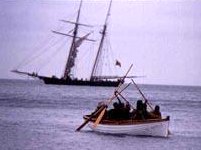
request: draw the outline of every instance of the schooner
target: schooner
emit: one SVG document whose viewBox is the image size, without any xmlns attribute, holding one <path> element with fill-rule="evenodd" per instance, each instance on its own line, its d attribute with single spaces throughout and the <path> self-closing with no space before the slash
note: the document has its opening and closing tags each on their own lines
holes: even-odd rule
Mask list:
<svg viewBox="0 0 201 150">
<path fill-rule="evenodd" d="M 99 69 L 98 65 L 100 62 L 101 56 L 103 49 L 103 44 L 104 44 L 107 31 L 108 24 L 108 20 L 110 13 L 112 4 L 111 0 L 109 6 L 107 13 L 104 25 L 103 24 L 103 29 L 101 33 L 101 37 L 98 48 L 97 52 L 92 69 L 90 77 L 90 79 L 86 80 L 74 78 L 72 75 L 72 69 L 75 65 L 75 60 L 77 56 L 78 48 L 82 43 L 83 41 L 87 41 L 94 42 L 96 41 L 88 38 L 88 36 L 91 34 L 89 33 L 82 37 L 79 37 L 78 33 L 80 25 L 81 26 L 90 27 L 90 25 L 79 23 L 82 5 L 82 0 L 80 2 L 78 11 L 75 22 L 65 20 L 61 20 L 61 21 L 75 25 L 74 26 L 73 33 L 72 35 L 55 31 L 51 31 L 54 33 L 59 34 L 73 38 L 72 39 L 72 40 L 64 71 L 62 77 L 58 78 L 55 76 L 50 77 L 46 76 L 38 75 L 38 73 L 32 73 L 21 71 L 16 69 L 11 71 L 20 74 L 26 75 L 43 80 L 45 84 L 67 85 L 76 85 L 97 86 L 118 86 L 120 82 L 122 77 L 118 76 L 103 76 L 97 75 L 98 69 Z M 127 78 L 130 78 L 134 76 L 131 76 Z"/>
</svg>

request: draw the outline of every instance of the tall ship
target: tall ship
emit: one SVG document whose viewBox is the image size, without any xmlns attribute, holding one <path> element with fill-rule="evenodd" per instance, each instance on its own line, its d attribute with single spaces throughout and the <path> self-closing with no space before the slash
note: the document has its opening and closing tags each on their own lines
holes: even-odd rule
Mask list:
<svg viewBox="0 0 201 150">
<path fill-rule="evenodd" d="M 32 73 L 23 71 L 16 69 L 12 70 L 12 72 L 19 74 L 27 75 L 42 80 L 45 84 L 66 85 L 73 85 L 94 86 L 107 86 L 112 87 L 118 86 L 121 81 L 122 76 L 109 76 L 97 75 L 98 70 L 100 65 L 99 65 L 103 51 L 103 47 L 105 40 L 105 38 L 107 33 L 108 21 L 108 17 L 109 19 L 111 9 L 112 1 L 110 1 L 109 7 L 106 16 L 102 31 L 100 32 L 101 36 L 99 43 L 97 52 L 94 61 L 91 72 L 90 78 L 85 80 L 74 77 L 73 72 L 72 70 L 75 65 L 76 61 L 74 60 L 77 58 L 78 48 L 85 41 L 94 42 L 96 41 L 87 37 L 91 34 L 89 33 L 81 37 L 78 35 L 80 26 L 89 27 L 89 25 L 80 23 L 80 19 L 82 4 L 82 0 L 81 0 L 79 6 L 75 22 L 71 21 L 63 20 L 61 21 L 72 24 L 75 27 L 71 31 L 72 34 L 68 34 L 56 31 L 52 31 L 54 33 L 70 37 L 72 40 L 70 46 L 68 55 L 63 74 L 61 78 L 59 78 L 53 75 L 52 77 L 44 76 L 34 72 Z M 116 65 L 120 65 L 118 61 L 116 61 Z M 131 75 L 130 78 L 132 77 Z"/>
</svg>

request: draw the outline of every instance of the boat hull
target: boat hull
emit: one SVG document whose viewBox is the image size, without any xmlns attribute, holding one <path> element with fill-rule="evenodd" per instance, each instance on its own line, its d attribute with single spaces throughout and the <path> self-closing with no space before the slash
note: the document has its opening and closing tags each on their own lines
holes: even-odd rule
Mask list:
<svg viewBox="0 0 201 150">
<path fill-rule="evenodd" d="M 121 134 L 132 135 L 149 136 L 166 137 L 168 136 L 169 124 L 169 117 L 168 117 L 165 119 L 155 120 L 142 122 L 142 121 L 139 122 L 137 121 L 125 123 L 119 122 L 115 124 L 109 123 L 101 123 L 94 127 L 94 122 L 92 121 L 90 121 L 88 125 L 93 131 L 110 134 Z"/>
<path fill-rule="evenodd" d="M 39 79 L 44 80 L 42 81 L 46 84 L 62 85 L 73 85 L 88 86 L 102 86 L 115 87 L 119 85 L 120 81 L 102 81 L 104 80 L 96 81 L 80 80 L 66 80 L 57 78 L 49 77 L 39 76 Z"/>
</svg>

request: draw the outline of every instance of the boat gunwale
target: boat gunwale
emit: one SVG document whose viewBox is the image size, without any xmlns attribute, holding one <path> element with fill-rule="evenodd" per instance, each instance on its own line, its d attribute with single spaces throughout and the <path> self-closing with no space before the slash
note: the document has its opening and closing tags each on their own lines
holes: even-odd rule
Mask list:
<svg viewBox="0 0 201 150">
<path fill-rule="evenodd" d="M 100 124 L 107 125 L 134 125 L 147 124 L 152 123 L 165 122 L 170 120 L 168 115 L 166 118 L 158 119 L 153 119 L 137 120 L 132 119 L 124 120 L 112 120 L 104 119 L 100 121 Z M 86 120 L 87 120 L 91 117 L 88 115 L 86 115 L 82 117 Z M 96 120 L 96 118 L 91 118 L 90 121 L 94 123 Z"/>
</svg>

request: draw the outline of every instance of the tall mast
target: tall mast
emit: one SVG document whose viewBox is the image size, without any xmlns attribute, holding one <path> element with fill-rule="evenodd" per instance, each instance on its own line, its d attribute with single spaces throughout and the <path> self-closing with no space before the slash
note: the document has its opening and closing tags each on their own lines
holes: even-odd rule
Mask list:
<svg viewBox="0 0 201 150">
<path fill-rule="evenodd" d="M 78 31 L 79 24 L 80 12 L 81 12 L 82 0 L 80 2 L 80 3 L 77 16 L 76 21 L 74 28 L 72 43 L 70 49 L 69 56 L 68 54 L 67 62 L 65 66 L 65 70 L 64 73 L 63 78 L 66 79 L 69 77 L 70 77 L 70 73 L 72 68 L 74 65 L 74 61 L 71 59 L 75 59 L 73 58 L 73 54 L 77 53 L 76 52 L 76 48 L 75 44 Z"/>
<path fill-rule="evenodd" d="M 100 57 L 102 50 L 105 38 L 107 27 L 108 19 L 110 15 L 111 8 L 112 2 L 112 0 L 111 0 L 109 6 L 105 21 L 105 25 L 104 23 L 102 34 L 101 32 L 102 35 L 98 50 L 95 60 L 92 70 L 90 80 L 94 80 L 94 77 L 97 71 L 98 65 L 98 63 L 100 59 Z"/>
</svg>

